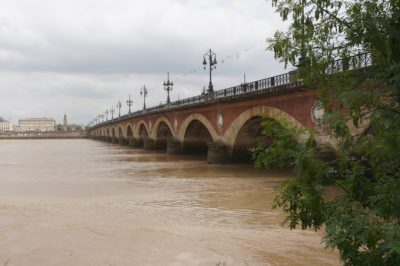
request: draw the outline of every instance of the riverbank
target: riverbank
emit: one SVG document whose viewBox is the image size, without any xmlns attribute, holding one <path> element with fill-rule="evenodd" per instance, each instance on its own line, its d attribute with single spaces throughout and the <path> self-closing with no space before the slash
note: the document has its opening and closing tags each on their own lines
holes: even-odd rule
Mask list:
<svg viewBox="0 0 400 266">
<path fill-rule="evenodd" d="M 20 133 L 6 134 L 0 135 L 0 140 L 21 139 L 83 139 L 88 138 L 88 136 L 86 131 L 54 131 L 52 132 L 38 132 Z"/>
</svg>

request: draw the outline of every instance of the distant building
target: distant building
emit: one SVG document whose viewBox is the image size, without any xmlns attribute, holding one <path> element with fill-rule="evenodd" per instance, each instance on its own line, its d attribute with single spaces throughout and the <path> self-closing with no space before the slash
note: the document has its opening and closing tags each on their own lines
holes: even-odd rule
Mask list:
<svg viewBox="0 0 400 266">
<path fill-rule="evenodd" d="M 68 127 L 68 131 L 77 131 L 82 130 L 82 126 L 77 124 L 69 124 Z"/>
<path fill-rule="evenodd" d="M 67 129 L 68 131 L 68 126 L 67 117 L 65 113 L 64 118 L 63 124 L 65 132 Z"/>
<path fill-rule="evenodd" d="M 55 129 L 56 123 L 54 119 L 52 118 L 28 118 L 26 119 L 21 119 L 19 120 L 18 131 L 21 132 L 38 131 L 42 132 L 49 131 L 54 131 Z"/>
<path fill-rule="evenodd" d="M 9 132 L 14 130 L 14 127 L 12 123 L 6 120 L 4 120 L 1 116 L 0 119 L 0 132 Z"/>
</svg>

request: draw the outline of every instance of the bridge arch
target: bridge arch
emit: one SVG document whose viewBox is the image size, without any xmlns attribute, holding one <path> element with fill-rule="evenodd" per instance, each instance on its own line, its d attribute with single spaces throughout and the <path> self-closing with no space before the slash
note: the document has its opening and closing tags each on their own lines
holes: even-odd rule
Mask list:
<svg viewBox="0 0 400 266">
<path fill-rule="evenodd" d="M 108 127 L 107 130 L 107 137 L 111 137 L 110 129 Z"/>
<path fill-rule="evenodd" d="M 154 125 L 151 132 L 151 136 L 153 139 L 157 139 L 158 132 L 160 128 L 162 125 L 166 126 L 172 135 L 173 136 L 175 136 L 173 128 L 169 120 L 165 117 L 162 117 L 158 118 L 154 124 Z"/>
<path fill-rule="evenodd" d="M 252 118 L 257 117 L 266 117 L 274 120 L 278 122 L 283 122 L 287 121 L 297 128 L 304 128 L 304 126 L 297 120 L 293 117 L 287 113 L 277 108 L 272 107 L 268 106 L 260 106 L 258 107 L 254 107 L 242 113 L 234 120 L 226 131 L 224 135 L 225 143 L 230 146 L 233 146 L 240 130 L 246 122 Z"/>
<path fill-rule="evenodd" d="M 129 124 L 127 124 L 125 129 L 126 135 L 126 136 L 128 139 L 133 138 L 134 134 L 134 131 L 131 125 Z"/>
<path fill-rule="evenodd" d="M 150 132 L 148 127 L 144 120 L 140 120 L 136 127 L 136 134 L 137 138 L 141 138 L 148 137 L 150 136 L 149 132 Z"/>
<path fill-rule="evenodd" d="M 121 138 L 119 137 L 124 137 L 123 130 L 122 131 L 122 126 L 120 125 L 118 125 L 118 137 Z"/>
<path fill-rule="evenodd" d="M 183 121 L 181 125 L 178 133 L 176 137 L 177 137 L 178 140 L 183 141 L 185 137 L 186 132 L 189 125 L 192 121 L 196 120 L 202 123 L 206 128 L 210 134 L 212 138 L 213 142 L 219 139 L 219 136 L 210 122 L 206 117 L 200 114 L 195 113 L 190 115 Z"/>
<path fill-rule="evenodd" d="M 155 140 L 157 148 L 162 149 L 166 149 L 167 147 L 167 140 L 175 136 L 172 125 L 171 124 L 167 118 L 163 117 L 161 117 L 155 122 L 153 127 L 152 129 L 151 138 Z"/>
<path fill-rule="evenodd" d="M 226 145 L 230 148 L 231 157 L 234 162 L 250 162 L 251 160 L 249 149 L 260 143 L 267 145 L 271 142 L 271 139 L 262 135 L 262 129 L 261 122 L 266 118 L 278 122 L 276 123 L 288 122 L 297 128 L 303 128 L 304 126 L 298 121 L 287 113 L 279 109 L 268 106 L 260 106 L 258 107 L 254 107 L 240 114 L 231 124 L 225 133 L 224 137 Z"/>
<path fill-rule="evenodd" d="M 210 142 L 216 141 L 218 139 L 218 135 L 212 125 L 207 118 L 199 114 L 192 114 L 186 118 L 182 124 L 178 136 L 178 138 L 182 143 L 183 152 L 188 153 L 206 153 L 208 149 L 207 144 Z"/>
</svg>

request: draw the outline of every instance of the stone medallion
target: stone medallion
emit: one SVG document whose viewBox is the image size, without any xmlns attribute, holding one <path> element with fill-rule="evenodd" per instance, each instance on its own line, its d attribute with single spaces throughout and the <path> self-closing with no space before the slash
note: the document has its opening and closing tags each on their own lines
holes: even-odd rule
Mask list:
<svg viewBox="0 0 400 266">
<path fill-rule="evenodd" d="M 317 126 L 321 126 L 322 124 L 323 114 L 324 116 L 325 111 L 323 107 L 322 102 L 318 101 L 315 101 L 311 109 L 311 117 L 313 121 Z"/>
<path fill-rule="evenodd" d="M 223 123 L 224 121 L 222 113 L 218 113 L 217 116 L 217 125 L 220 130 L 223 126 Z"/>
</svg>

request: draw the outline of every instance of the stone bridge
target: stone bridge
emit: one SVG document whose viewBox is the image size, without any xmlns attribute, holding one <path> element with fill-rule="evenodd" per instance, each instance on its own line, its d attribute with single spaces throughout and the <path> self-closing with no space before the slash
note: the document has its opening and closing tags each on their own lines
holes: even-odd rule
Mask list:
<svg viewBox="0 0 400 266">
<path fill-rule="evenodd" d="M 207 154 L 207 162 L 214 163 L 242 162 L 250 160 L 249 149 L 261 142 L 267 144 L 269 140 L 262 134 L 261 120 L 265 118 L 273 119 L 278 122 L 287 121 L 291 122 L 294 126 L 318 129 L 319 111 L 316 104 L 315 91 L 307 89 L 300 80 L 295 80 L 296 72 L 290 72 L 285 74 L 260 80 L 245 84 L 158 106 L 126 115 L 92 126 L 89 130 L 89 137 L 97 139 L 147 149 L 156 149 L 165 150 L 169 154 L 194 153 L 202 153 Z M 321 144 L 331 144 L 323 135 L 317 135 L 317 142 Z"/>
</svg>

